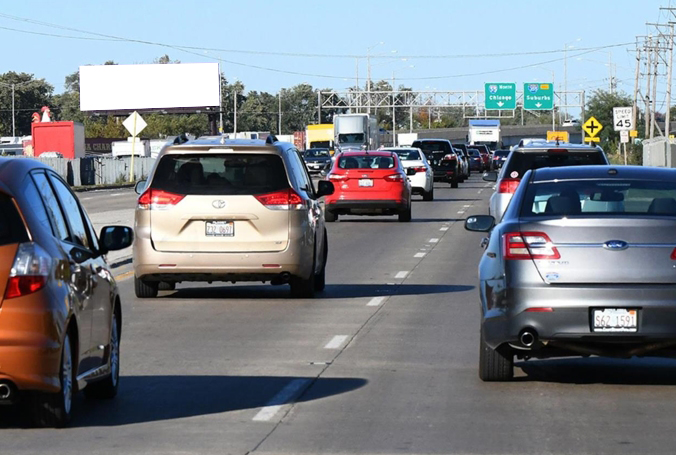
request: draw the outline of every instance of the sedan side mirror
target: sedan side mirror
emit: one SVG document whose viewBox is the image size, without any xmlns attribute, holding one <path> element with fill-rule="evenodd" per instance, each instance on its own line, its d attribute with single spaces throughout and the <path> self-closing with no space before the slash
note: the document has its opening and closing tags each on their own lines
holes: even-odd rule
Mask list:
<svg viewBox="0 0 676 455">
<path fill-rule="evenodd" d="M 145 190 L 147 186 L 147 180 L 140 180 L 135 184 L 135 188 L 134 189 L 137 195 L 138 194 L 142 194 Z"/>
<path fill-rule="evenodd" d="M 483 174 L 482 179 L 485 181 L 491 182 L 495 182 L 497 181 L 498 173 L 495 171 L 488 171 Z"/>
<path fill-rule="evenodd" d="M 125 226 L 106 226 L 101 229 L 99 238 L 101 243 L 100 248 L 102 254 L 106 254 L 110 251 L 120 250 L 131 246 L 134 238 L 134 234 L 132 228 Z"/>
<path fill-rule="evenodd" d="M 317 198 L 324 196 L 332 195 L 334 193 L 335 189 L 334 185 L 332 182 L 325 180 L 320 180 L 318 183 Z"/>
<path fill-rule="evenodd" d="M 416 170 L 412 168 L 407 168 L 406 171 L 406 175 L 409 176 L 414 176 L 416 174 Z"/>
<path fill-rule="evenodd" d="M 468 217 L 465 221 L 465 229 L 469 231 L 478 232 L 489 232 L 495 225 L 495 217 L 488 215 L 476 215 Z"/>
</svg>

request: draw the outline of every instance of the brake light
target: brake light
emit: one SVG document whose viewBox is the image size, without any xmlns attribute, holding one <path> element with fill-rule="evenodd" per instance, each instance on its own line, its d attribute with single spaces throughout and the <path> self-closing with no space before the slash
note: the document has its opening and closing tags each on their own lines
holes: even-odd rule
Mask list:
<svg viewBox="0 0 676 455">
<path fill-rule="evenodd" d="M 441 159 L 444 160 L 453 161 L 457 160 L 457 159 L 456 155 L 452 154 L 447 154 Z"/>
<path fill-rule="evenodd" d="M 142 210 L 163 210 L 170 209 L 181 201 L 186 195 L 177 194 L 151 188 L 144 192 L 139 198 L 137 207 Z"/>
<path fill-rule="evenodd" d="M 31 294 L 38 291 L 44 287 L 51 272 L 52 259 L 41 247 L 34 243 L 23 243 L 19 245 L 10 273 L 4 298 L 9 299 L 15 298 Z"/>
<path fill-rule="evenodd" d="M 395 183 L 399 182 L 403 182 L 405 178 L 406 177 L 401 174 L 394 174 L 386 176 L 385 175 L 384 179 L 389 182 L 395 182 Z"/>
<path fill-rule="evenodd" d="M 503 235 L 504 259 L 509 260 L 547 259 L 554 260 L 560 259 L 560 254 L 557 248 L 553 244 L 550 238 L 544 232 L 512 232 Z"/>
<path fill-rule="evenodd" d="M 262 205 L 271 210 L 295 210 L 302 209 L 304 206 L 303 200 L 292 188 L 287 189 L 270 193 L 254 196 Z"/>
<path fill-rule="evenodd" d="M 413 167 L 408 169 L 412 169 L 416 171 L 416 173 L 419 172 L 425 172 L 428 170 L 423 166 L 419 166 L 421 167 Z"/>
<path fill-rule="evenodd" d="M 676 260 L 676 248 L 672 251 L 671 255 L 671 259 L 673 260 Z"/>
<path fill-rule="evenodd" d="M 569 151 L 566 149 L 548 149 L 548 153 L 566 153 Z"/>
<path fill-rule="evenodd" d="M 330 174 L 329 173 L 328 178 L 330 181 L 343 181 L 348 179 L 347 175 L 343 174 Z"/>
<path fill-rule="evenodd" d="M 501 180 L 498 189 L 498 193 L 515 193 L 518 186 L 520 182 L 520 179 L 505 178 Z"/>
</svg>

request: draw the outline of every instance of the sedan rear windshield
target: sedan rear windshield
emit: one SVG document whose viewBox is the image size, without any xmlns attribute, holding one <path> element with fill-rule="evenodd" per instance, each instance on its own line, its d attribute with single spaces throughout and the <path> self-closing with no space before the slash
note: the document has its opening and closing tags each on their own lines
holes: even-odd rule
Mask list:
<svg viewBox="0 0 676 455">
<path fill-rule="evenodd" d="M 468 154 L 471 156 L 479 156 L 481 155 L 479 151 L 480 150 L 474 149 L 468 149 Z"/>
<path fill-rule="evenodd" d="M 305 157 L 307 158 L 324 157 L 330 157 L 330 154 L 328 149 L 308 149 L 305 153 Z"/>
<path fill-rule="evenodd" d="M 582 216 L 597 215 L 630 216 L 657 216 L 676 217 L 676 182 L 662 181 L 618 180 L 567 180 L 566 181 L 535 183 L 529 185 L 521 209 L 521 216 Z"/>
<path fill-rule="evenodd" d="M 339 161 L 338 167 L 342 169 L 390 169 L 395 167 L 395 162 L 393 156 L 365 155 L 360 155 L 356 156 L 342 156 Z"/>
<path fill-rule="evenodd" d="M 0 193 L 0 246 L 9 244 L 25 242 L 29 240 L 27 232 L 22 219 L 10 197 Z"/>
<path fill-rule="evenodd" d="M 608 163 L 604 154 L 599 151 L 579 152 L 557 151 L 550 151 L 544 150 L 540 152 L 513 152 L 509 158 L 503 175 L 508 175 L 513 178 L 521 178 L 528 170 L 546 167 L 575 166 L 582 165 L 603 165 Z"/>
<path fill-rule="evenodd" d="M 161 158 L 150 187 L 178 194 L 193 195 L 250 195 L 268 193 L 289 188 L 289 184 L 282 158 L 278 155 L 272 154 L 170 154 Z"/>
<path fill-rule="evenodd" d="M 400 150 L 395 150 L 395 151 L 401 160 L 412 161 L 417 160 L 421 160 L 420 153 L 416 150 L 411 150 L 404 149 Z"/>
<path fill-rule="evenodd" d="M 417 141 L 413 143 L 413 147 L 419 148 L 427 155 L 436 152 L 451 153 L 452 149 L 449 143 L 445 141 Z"/>
</svg>

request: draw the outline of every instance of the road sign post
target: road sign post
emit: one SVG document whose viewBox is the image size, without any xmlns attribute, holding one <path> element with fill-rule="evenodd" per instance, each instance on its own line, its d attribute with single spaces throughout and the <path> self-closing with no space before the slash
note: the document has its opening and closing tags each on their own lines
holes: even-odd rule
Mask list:
<svg viewBox="0 0 676 455">
<path fill-rule="evenodd" d="M 485 83 L 485 110 L 516 110 L 516 83 Z"/>
<path fill-rule="evenodd" d="M 135 145 L 137 135 L 147 126 L 147 124 L 137 111 L 135 111 L 131 114 L 124 120 L 123 125 L 132 136 L 132 147 L 130 168 L 129 183 L 133 182 L 134 172 L 134 167 Z"/>
<path fill-rule="evenodd" d="M 554 91 L 553 83 L 524 83 L 524 109 L 529 110 L 553 110 L 554 106 L 554 96 L 553 89 Z"/>
</svg>

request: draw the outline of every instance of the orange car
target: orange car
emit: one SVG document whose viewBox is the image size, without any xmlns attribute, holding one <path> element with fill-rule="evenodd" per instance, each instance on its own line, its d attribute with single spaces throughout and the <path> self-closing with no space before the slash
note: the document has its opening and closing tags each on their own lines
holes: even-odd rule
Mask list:
<svg viewBox="0 0 676 455">
<path fill-rule="evenodd" d="M 121 325 L 121 305 L 116 284 L 106 263 L 106 252 L 131 246 L 134 231 L 125 226 L 106 226 L 97 237 L 87 215 L 69 186 L 51 168 L 32 159 L 0 158 L 0 404 L 17 404 L 29 407 L 35 424 L 41 426 L 64 426 L 70 421 L 73 395 L 80 389 L 92 397 L 111 398 L 116 395 L 119 379 L 119 349 Z"/>
</svg>

